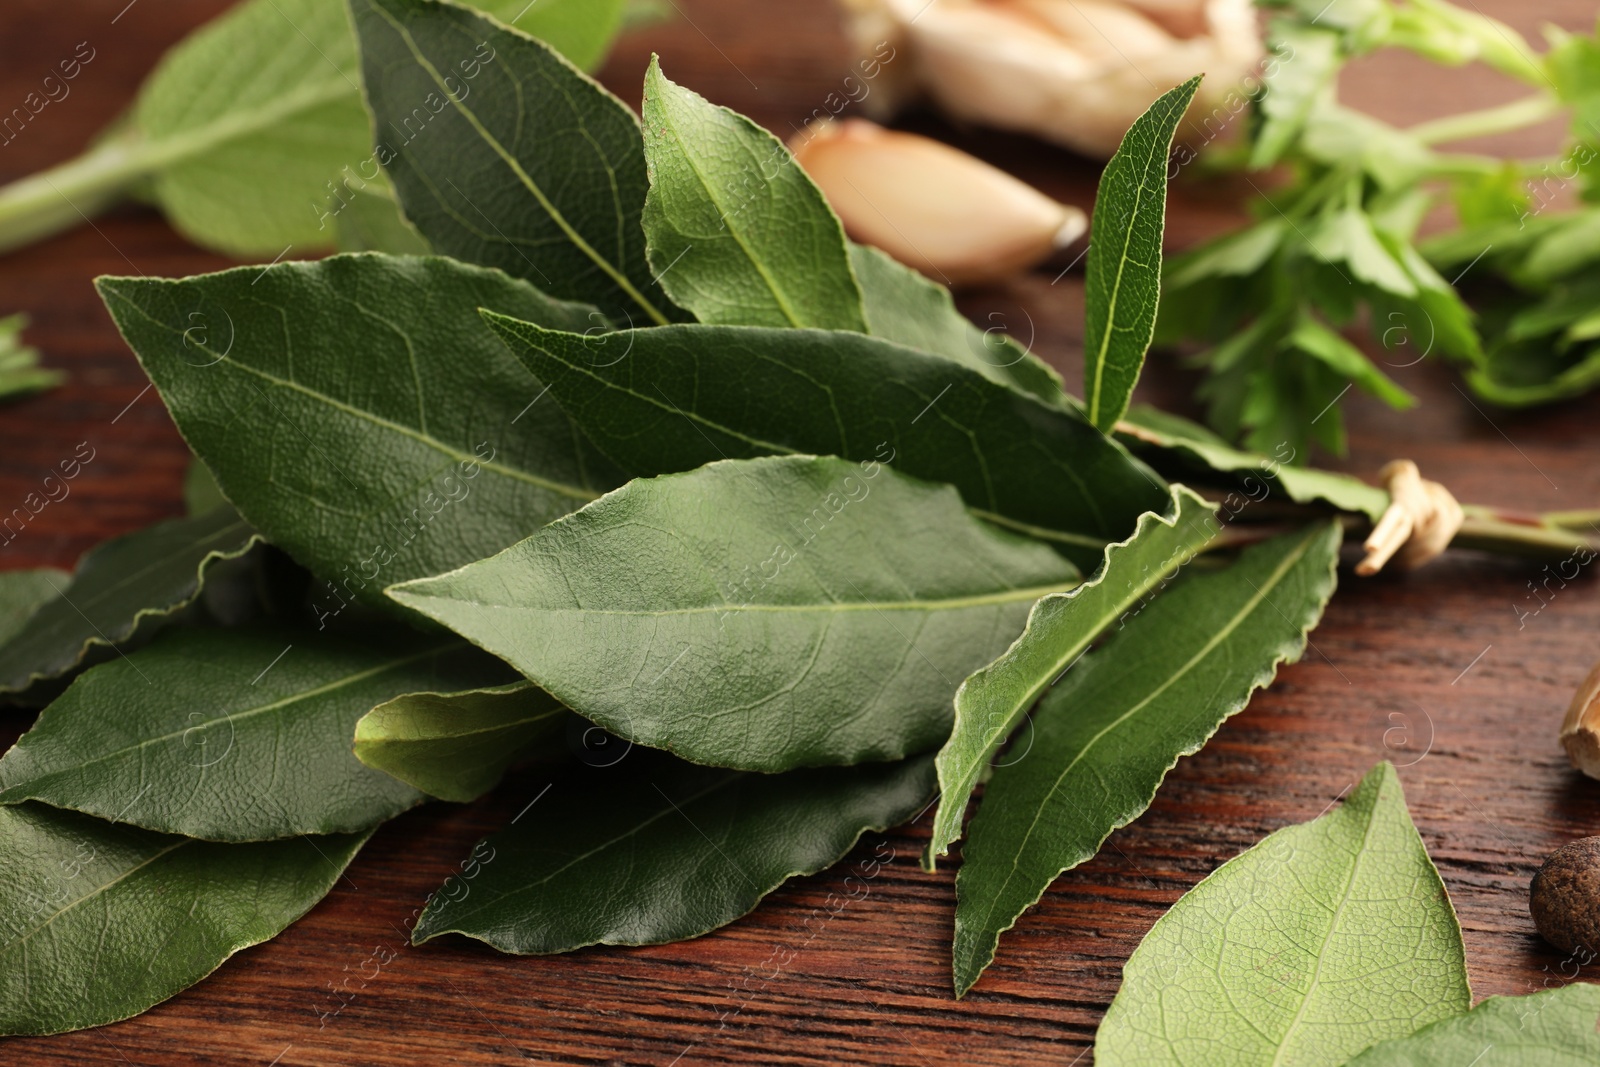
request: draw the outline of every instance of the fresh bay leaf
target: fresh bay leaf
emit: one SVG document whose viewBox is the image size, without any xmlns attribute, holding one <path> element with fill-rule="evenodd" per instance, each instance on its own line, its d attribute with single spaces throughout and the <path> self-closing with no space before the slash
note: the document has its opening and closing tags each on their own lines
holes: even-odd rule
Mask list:
<svg viewBox="0 0 1600 1067">
<path fill-rule="evenodd" d="M 1096 1034 L 1095 1061 L 1108 1067 L 1191 1063 L 1340 1065 L 1373 1044 L 1466 1012 L 1471 1002 L 1459 925 L 1444 886 L 1408 816 L 1396 771 L 1387 761 L 1370 772 L 1339 808 L 1312 821 L 1280 830 L 1211 873 L 1158 920 L 1123 969 L 1123 984 Z"/>
<path fill-rule="evenodd" d="M 192 455 L 184 476 L 183 491 L 185 511 L 188 516 L 195 517 L 207 514 L 228 503 L 202 460 Z"/>
<path fill-rule="evenodd" d="M 668 80 L 653 56 L 644 81 L 643 129 L 650 184 L 642 218 L 650 264 L 670 298 L 705 323 L 866 331 L 867 327 L 842 225 L 816 186 L 776 137 L 746 118 Z"/>
<path fill-rule="evenodd" d="M 1147 511 L 1128 540 L 1105 546 L 1103 563 L 1092 579 L 1073 590 L 1041 598 L 1030 611 L 1026 629 L 1001 657 L 964 679 L 954 698 L 955 724 L 937 759 L 941 795 L 924 861 L 928 869 L 959 835 L 969 797 L 994 756 L 1043 692 L 1081 657 L 1096 638 L 1147 595 L 1164 585 L 1218 532 L 1214 506 L 1182 486 L 1173 486 L 1170 506 L 1161 514 Z"/>
<path fill-rule="evenodd" d="M 1334 588 L 1341 530 L 1331 521 L 1249 548 L 1225 571 L 1183 578 L 1138 612 L 1099 649 L 1086 655 L 1040 703 L 1027 749 L 995 771 L 969 829 L 958 878 L 953 962 L 957 995 L 968 991 L 993 958 L 1000 937 L 1061 873 L 1093 857 L 1111 832 L 1145 812 L 1166 773 L 1184 756 L 1199 750 L 1227 717 L 1244 708 L 1255 690 L 1270 684 L 1280 663 L 1297 659 Z"/>
<path fill-rule="evenodd" d="M 14 638 L 0 647 L 0 692 L 22 693 L 37 683 L 72 673 L 98 650 L 125 651 L 125 647 L 145 640 L 166 621 L 199 598 L 208 571 L 221 562 L 242 558 L 262 541 L 259 534 L 231 508 L 221 507 L 201 516 L 167 521 L 99 545 L 84 556 L 70 581 L 59 584 L 56 597 L 43 604 Z"/>
<path fill-rule="evenodd" d="M 1078 411 L 1036 400 L 949 361 L 856 333 L 684 325 L 585 337 L 486 314 L 518 358 L 550 388 L 562 407 L 601 450 L 636 476 L 687 470 L 718 459 L 794 452 L 890 462 L 901 472 L 956 485 L 974 512 L 989 521 L 1050 541 L 1081 565 L 1094 566 L 1105 542 L 1126 537 L 1142 512 L 1165 507 L 1167 493 L 1159 479 L 1088 423 Z"/>
<path fill-rule="evenodd" d="M 1348 1062 L 1347 1067 L 1528 1067 L 1586 1067 L 1600 1061 L 1600 1033 L 1595 1024 L 1600 1015 L 1600 986 L 1580 982 L 1519 997 L 1489 997 L 1468 1012 L 1434 1022 L 1408 1036 L 1381 1041 Z"/>
<path fill-rule="evenodd" d="M 354 753 L 360 761 L 432 796 L 451 801 L 467 802 L 490 790 L 512 764 L 527 753 L 546 749 L 565 753 L 565 727 L 572 715 L 557 701 L 526 681 L 503 686 L 446 693 L 408 692 L 376 706 L 356 723 Z"/>
<path fill-rule="evenodd" d="M 550 300 L 522 281 L 446 259 L 361 254 L 205 275 L 178 281 L 104 277 L 96 283 L 113 317 L 162 395 L 181 433 L 214 473 L 222 491 L 267 538 L 320 578 L 317 612 L 336 615 L 348 598 L 383 605 L 382 585 L 452 568 L 498 551 L 619 483 L 623 476 L 585 441 L 555 404 L 538 402 L 543 388 L 503 347 L 475 310 L 484 306 L 573 330 L 595 325 L 592 308 Z"/>
<path fill-rule="evenodd" d="M 1117 434 L 1137 451 L 1149 451 L 1153 460 L 1170 455 L 1191 468 L 1240 478 L 1242 486 L 1251 494 L 1270 492 L 1298 503 L 1325 503 L 1341 510 L 1365 515 L 1376 523 L 1390 502 L 1387 492 L 1350 475 L 1290 465 L 1296 457 L 1291 448 L 1274 456 L 1238 450 L 1200 425 L 1144 405 L 1133 405 L 1117 427 Z"/>
<path fill-rule="evenodd" d="M 437 252 L 524 278 L 556 297 L 589 302 L 618 323 L 661 324 L 684 315 L 667 300 L 646 262 L 641 216 L 648 186 L 640 126 L 628 107 L 545 44 L 468 9 L 431 0 L 350 0 L 378 153 L 408 219 Z"/>
<path fill-rule="evenodd" d="M 87 671 L 41 714 L 35 725 L 0 761 L 0 804 L 34 800 L 157 831 L 232 842 L 363 830 L 420 802 L 417 790 L 356 760 L 349 743 L 358 719 L 375 706 L 407 692 L 460 689 L 506 682 L 512 672 L 448 635 L 422 635 L 398 629 L 360 640 L 277 627 L 172 630 L 143 650 Z"/>
<path fill-rule="evenodd" d="M 389 595 L 499 656 L 569 707 L 617 735 L 704 764 L 762 771 L 900 758 L 938 745 L 950 727 L 950 702 L 960 678 L 1001 652 L 1020 630 L 1033 600 L 1077 585 L 1077 570 L 1048 548 L 982 524 L 967 514 L 953 488 L 919 483 L 877 463 L 792 455 L 715 463 L 688 473 L 636 480 L 498 555 L 441 576 L 392 586 Z"/>
<path fill-rule="evenodd" d="M 956 361 L 998 383 L 1024 391 L 1052 405 L 1074 405 L 1063 393 L 1062 381 L 1055 371 L 998 329 L 980 330 L 957 310 L 949 290 L 873 247 L 850 243 L 851 262 L 861 290 L 869 333 L 886 340 Z"/>
<path fill-rule="evenodd" d="M 1107 434 L 1125 411 L 1153 334 L 1159 300 L 1162 242 L 1164 230 L 1168 157 L 1174 132 L 1199 87 L 1199 75 L 1162 95 L 1131 127 L 1102 173 L 1098 188 L 1086 265 L 1085 346 L 1085 403 L 1090 420 Z"/>
<path fill-rule="evenodd" d="M 67 572 L 52 568 L 0 572 L 0 656 L 5 645 L 22 632 L 28 621 L 39 608 L 57 597 L 70 582 L 72 576 Z"/>
<path fill-rule="evenodd" d="M 558 781 L 515 821 L 474 848 L 472 875 L 436 894 L 418 922 L 412 939 L 419 943 L 447 932 L 462 933 L 510 953 L 549 954 L 596 944 L 630 945 L 655 944 L 695 937 L 740 918 L 788 878 L 825 869 L 846 855 L 864 832 L 884 830 L 913 816 L 933 793 L 930 757 L 852 768 L 818 768 L 767 775 L 695 766 L 661 753 L 640 751 L 615 768 L 589 768 L 574 780 Z"/>
<path fill-rule="evenodd" d="M 312 908 L 331 888 L 369 835 L 340 835 L 246 844 L 218 844 L 159 834 L 37 804 L 0 808 L 0 1034 L 50 1034 L 106 1024 L 136 1015 L 203 979 L 238 951 L 274 937 Z"/>
</svg>

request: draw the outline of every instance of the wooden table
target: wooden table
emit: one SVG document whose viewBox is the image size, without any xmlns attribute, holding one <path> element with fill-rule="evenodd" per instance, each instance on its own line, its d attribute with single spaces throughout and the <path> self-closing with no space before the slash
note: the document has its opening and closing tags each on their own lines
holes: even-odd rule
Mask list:
<svg viewBox="0 0 1600 1067">
<path fill-rule="evenodd" d="M 1556 981 L 1560 957 L 1537 939 L 1526 910 L 1526 883 L 1549 850 L 1600 828 L 1600 785 L 1571 771 L 1555 734 L 1573 689 L 1600 652 L 1600 590 L 1582 578 L 1542 606 L 1529 592 L 1538 566 L 1455 554 L 1413 576 L 1356 580 L 1348 571 L 1306 658 L 1171 774 L 1148 815 L 1111 838 L 1100 857 L 1063 877 L 1003 941 L 998 961 L 963 1002 L 951 999 L 948 944 L 953 906 L 952 873 L 922 874 L 915 860 L 927 823 L 887 837 L 895 856 L 862 897 L 809 935 L 849 864 L 882 843 L 871 836 L 844 865 L 779 889 L 752 916 L 697 941 L 646 949 L 593 949 L 555 958 L 510 958 L 450 939 L 404 950 L 400 926 L 480 836 L 522 805 L 540 782 L 465 807 L 430 805 L 384 827 L 326 901 L 274 942 L 245 952 L 204 983 L 132 1021 L 72 1035 L 0 1042 L 3 1063 L 401 1064 L 582 1063 L 991 1064 L 1078 1063 L 1118 985 L 1121 965 L 1159 915 L 1202 876 L 1273 829 L 1316 816 L 1380 758 L 1397 762 L 1414 817 L 1460 911 L 1476 994 L 1519 994 Z M 19 501 L 82 440 L 97 452 L 66 500 L 50 505 L 4 553 L 0 566 L 69 565 L 97 541 L 177 513 L 186 449 L 89 285 L 97 273 L 195 274 L 227 264 L 182 242 L 153 211 L 129 207 L 0 263 L 0 312 L 23 308 L 35 317 L 28 337 L 72 377 L 66 388 L 0 412 L 0 511 Z M 1466 500 L 1534 509 L 1600 507 L 1600 396 L 1517 416 L 1466 399 L 1449 369 L 1431 361 L 1392 373 L 1423 402 L 1404 416 L 1353 398 L 1348 469 L 1370 476 L 1388 458 L 1407 455 Z M 162 48 L 226 5 L 205 0 L 10 0 L 0 11 L 0 111 L 23 99 L 56 60 L 87 39 L 97 54 L 71 91 L 0 152 L 0 176 L 12 178 L 68 156 L 124 106 Z M 836 87 L 846 59 L 827 5 L 680 0 L 683 18 L 622 43 L 603 77 L 633 101 L 650 51 L 659 51 L 670 76 L 785 132 Z M 1405 123 L 1512 98 L 1519 89 L 1478 68 L 1443 74 L 1402 57 L 1378 57 L 1348 81 L 1347 99 Z M 1065 262 L 999 289 L 963 297 L 968 314 L 1011 327 L 1074 381 L 1080 376 L 1081 273 L 1051 284 Z M 1096 167 L 1022 138 L 953 129 L 927 115 L 909 123 L 975 150 L 1065 200 L 1089 206 Z M 1238 217 L 1239 188 L 1184 186 L 1172 210 L 1171 243 L 1178 248 Z M 1595 13 L 1578 0 L 1483 0 L 1486 9 L 1531 34 L 1545 20 L 1582 29 Z M 381 947 L 398 953 L 338 1016 L 322 1020 L 326 993 Z M 1155 359 L 1141 388 L 1146 397 L 1183 411 L 1194 380 L 1169 360 Z M 1487 147 L 1553 148 L 1559 124 Z M 798 950 L 788 968 L 768 981 L 760 967 L 778 945 Z M 15 716 L 0 721 L 0 745 L 27 726 Z"/>
</svg>

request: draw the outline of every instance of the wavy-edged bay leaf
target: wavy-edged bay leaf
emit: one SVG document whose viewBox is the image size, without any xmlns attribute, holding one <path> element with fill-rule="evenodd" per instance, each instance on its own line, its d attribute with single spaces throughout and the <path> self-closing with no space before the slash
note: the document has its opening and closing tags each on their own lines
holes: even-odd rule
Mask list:
<svg viewBox="0 0 1600 1067">
<path fill-rule="evenodd" d="M 220 844 L 160 834 L 35 804 L 0 808 L 0 1034 L 50 1034 L 106 1024 L 136 1015 L 203 979 L 239 950 L 269 940 L 310 910 L 331 888 L 369 835 L 341 835 L 244 844 Z"/>
<path fill-rule="evenodd" d="M 415 926 L 414 942 L 451 932 L 464 934 L 511 953 L 550 954 L 596 944 L 627 945 L 656 944 L 695 937 L 739 919 L 788 878 L 824 869 L 845 856 L 864 832 L 885 830 L 915 815 L 933 792 L 931 757 L 850 768 L 816 768 L 769 775 L 695 766 L 661 753 L 638 750 L 622 763 L 557 781 L 511 824 L 473 849 L 473 878 L 462 877 L 459 895 L 448 887 L 435 896 Z"/>
<path fill-rule="evenodd" d="M 867 331 L 861 293 L 853 276 L 844 230 L 820 191 L 775 136 L 748 119 L 670 81 L 653 57 L 644 82 L 643 129 L 650 184 L 642 219 L 650 262 L 668 295 L 704 323 Z"/>
<path fill-rule="evenodd" d="M 403 694 L 374 707 L 356 723 L 354 753 L 360 761 L 436 798 L 459 802 L 471 801 L 491 789 L 513 763 L 528 754 L 545 748 L 565 754 L 564 736 L 571 713 L 552 697 L 525 681 L 496 687 L 446 693 L 416 692 Z"/>
<path fill-rule="evenodd" d="M 1106 542 L 1126 538 L 1143 512 L 1164 508 L 1168 496 L 1161 480 L 1073 410 L 1045 403 L 942 358 L 856 333 L 690 325 L 586 336 L 485 314 L 513 351 L 551 389 L 563 408 L 601 450 L 637 476 L 687 470 L 715 460 L 794 452 L 890 462 L 902 473 L 953 484 L 980 517 L 1056 544 L 1080 565 L 1095 566 Z"/>
<path fill-rule="evenodd" d="M 569 707 L 619 736 L 705 764 L 761 771 L 899 758 L 936 746 L 947 734 L 958 680 L 1001 652 L 1020 631 L 1033 600 L 1077 585 L 1077 570 L 1046 546 L 991 528 L 968 515 L 954 489 L 915 481 L 877 463 L 801 456 L 717 462 L 688 473 L 636 480 L 492 558 L 444 575 L 391 587 L 389 595 L 501 657 Z"/>
<path fill-rule="evenodd" d="M 1298 503 L 1324 503 L 1344 511 L 1362 514 L 1376 522 L 1390 503 L 1388 492 L 1348 474 L 1293 466 L 1294 454 L 1274 457 L 1236 449 L 1204 427 L 1177 416 L 1143 405 L 1134 405 L 1117 425 L 1117 432 L 1137 453 L 1146 449 L 1173 456 L 1188 469 L 1214 472 L 1236 480 L 1253 500 L 1257 492 L 1277 494 Z"/>
<path fill-rule="evenodd" d="M 28 621 L 43 605 L 56 598 L 71 581 L 70 573 L 53 568 L 38 568 L 0 572 L 0 656 L 6 643 L 22 632 Z"/>
<path fill-rule="evenodd" d="M 1397 774 L 1387 761 L 1368 774 L 1339 808 L 1312 821 L 1280 830 L 1226 863 L 1187 893 L 1156 923 L 1124 967 L 1122 986 L 1096 1034 L 1095 1063 L 1110 1067 L 1213 1063 L 1337 1067 L 1373 1044 L 1466 1012 L 1471 1003 L 1460 928 L 1446 890 L 1406 810 Z"/>
<path fill-rule="evenodd" d="M 1199 75 L 1165 93 L 1132 125 L 1100 176 L 1086 261 L 1085 320 L 1085 404 L 1090 421 L 1108 434 L 1125 411 L 1153 335 L 1159 296 L 1169 150 L 1175 130 L 1199 87 Z"/>
<path fill-rule="evenodd" d="M 381 605 L 383 585 L 449 569 L 498 551 L 619 483 L 623 476 L 586 442 L 556 405 L 538 402 L 542 389 L 478 316 L 478 307 L 496 308 L 578 331 L 594 324 L 592 308 L 552 300 L 502 273 L 440 258 L 355 254 L 302 263 L 238 269 L 181 280 L 101 277 L 96 284 L 121 331 L 156 385 L 182 434 L 214 474 L 223 493 L 265 536 L 328 584 L 319 594 L 318 612 L 332 615 L 348 597 Z"/>
<path fill-rule="evenodd" d="M 1199 750 L 1229 716 L 1243 709 L 1256 689 L 1268 686 L 1282 662 L 1297 660 L 1334 589 L 1341 530 L 1328 521 L 1253 547 L 1224 571 L 1185 577 L 1161 593 L 1065 676 L 1041 702 L 1025 746 L 994 773 L 971 825 L 958 878 L 953 962 L 956 991 L 965 994 L 992 960 L 1002 932 L 1010 928 L 1061 873 L 1091 858 L 1112 832 L 1145 812 L 1166 773 L 1184 756 Z"/>
<path fill-rule="evenodd" d="M 57 596 L 44 603 L 12 640 L 0 647 L 0 693 L 23 693 L 37 683 L 63 676 L 79 668 L 96 649 L 121 651 L 145 638 L 200 596 L 207 572 L 219 562 L 240 559 L 262 541 L 259 534 L 231 508 L 223 506 L 200 516 L 166 521 L 97 546 L 84 556 L 71 580 L 60 585 Z"/>
<path fill-rule="evenodd" d="M 450 635 L 423 635 L 397 628 L 361 640 L 278 627 L 172 630 L 143 650 L 87 671 L 43 712 L 36 723 L 0 761 L 0 804 L 35 800 L 155 831 L 233 842 L 363 830 L 420 802 L 419 791 L 356 760 L 349 743 L 358 719 L 375 706 L 407 692 L 461 689 L 506 682 L 512 672 Z"/>
<path fill-rule="evenodd" d="M 1025 631 L 1002 656 L 965 679 L 954 697 L 955 724 L 937 758 L 941 796 L 923 863 L 930 868 L 960 834 L 961 821 L 971 794 L 997 751 L 1037 700 L 1088 648 L 1091 642 L 1150 593 L 1167 583 L 1216 534 L 1215 507 L 1183 486 L 1173 486 L 1170 506 L 1161 514 L 1146 512 L 1131 538 L 1106 546 L 1103 563 L 1092 579 L 1072 591 L 1041 598 L 1031 609 Z"/>
<path fill-rule="evenodd" d="M 640 220 L 648 188 L 640 123 L 627 106 L 544 43 L 466 8 L 429 0 L 350 0 L 378 153 L 408 219 L 437 252 L 523 277 L 554 296 L 591 303 L 616 322 L 661 323 L 686 316 L 668 301 L 647 264 Z"/>
<path fill-rule="evenodd" d="M 1487 998 L 1470 1011 L 1434 1022 L 1410 1035 L 1379 1042 L 1349 1061 L 1346 1067 L 1591 1067 L 1600 1060 L 1600 985 L 1580 982 L 1523 996 Z"/>
</svg>

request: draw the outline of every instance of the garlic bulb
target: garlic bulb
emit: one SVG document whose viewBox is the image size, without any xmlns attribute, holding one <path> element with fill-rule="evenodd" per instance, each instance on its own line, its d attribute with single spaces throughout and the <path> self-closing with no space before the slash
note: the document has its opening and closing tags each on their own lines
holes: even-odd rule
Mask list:
<svg viewBox="0 0 1600 1067">
<path fill-rule="evenodd" d="M 865 105 L 875 117 L 885 118 L 920 90 L 955 118 L 1040 136 L 1089 155 L 1108 157 L 1129 126 L 1160 94 L 1200 72 L 1206 72 L 1194 109 L 1199 112 L 1214 110 L 1262 59 L 1262 48 L 1251 0 L 840 0 L 854 45 L 866 55 L 890 46 L 895 57 Z"/>
<path fill-rule="evenodd" d="M 1057 202 L 981 160 L 927 137 L 886 130 L 865 120 L 829 121 L 811 126 L 790 144 L 797 161 L 820 187 L 853 238 L 876 247 L 932 278 L 950 285 L 995 281 L 1025 269 L 1082 235 L 1088 225 L 1083 211 Z"/>
</svg>

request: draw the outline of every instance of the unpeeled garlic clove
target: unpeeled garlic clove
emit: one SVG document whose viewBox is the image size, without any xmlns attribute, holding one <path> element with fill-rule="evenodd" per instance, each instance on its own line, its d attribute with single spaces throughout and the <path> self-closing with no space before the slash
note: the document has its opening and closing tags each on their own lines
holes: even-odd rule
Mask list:
<svg viewBox="0 0 1600 1067">
<path fill-rule="evenodd" d="M 932 278 L 953 285 L 994 281 L 1025 270 L 1083 234 L 1088 223 L 1082 210 L 1059 203 L 979 159 L 929 138 L 885 129 L 862 119 L 814 124 L 790 145 L 798 162 L 822 190 L 853 238 L 876 247 Z"/>
<path fill-rule="evenodd" d="M 864 56 L 888 46 L 895 51 L 882 87 L 862 102 L 869 115 L 885 119 L 919 89 L 953 117 L 1040 136 L 1102 159 L 1114 152 L 1127 128 L 1160 94 L 1202 71 L 1207 74 L 1194 104 L 1196 115 L 1219 111 L 1224 101 L 1239 100 L 1208 126 L 1196 124 L 1196 134 L 1208 141 L 1243 105 L 1235 86 L 1249 77 L 1263 54 L 1251 0 L 841 0 L 851 41 Z"/>
<path fill-rule="evenodd" d="M 1560 731 L 1560 740 L 1574 767 L 1591 778 L 1600 778 L 1600 663 L 1597 663 L 1578 689 L 1568 709 Z"/>
</svg>

